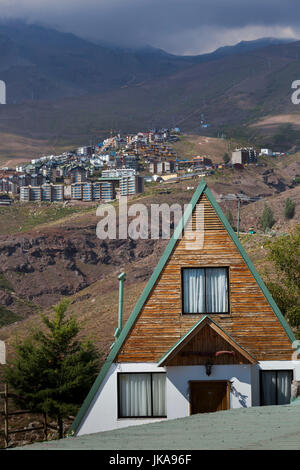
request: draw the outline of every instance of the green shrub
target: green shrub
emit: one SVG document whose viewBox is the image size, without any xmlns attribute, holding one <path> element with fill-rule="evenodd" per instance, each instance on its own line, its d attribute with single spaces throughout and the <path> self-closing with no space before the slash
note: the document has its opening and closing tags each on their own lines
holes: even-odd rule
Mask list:
<svg viewBox="0 0 300 470">
<path fill-rule="evenodd" d="M 269 206 L 265 203 L 264 208 L 264 210 L 260 219 L 259 222 L 260 227 L 264 232 L 271 229 L 275 223 L 276 222 L 274 218 L 273 212 Z"/>
<path fill-rule="evenodd" d="M 295 213 L 295 211 L 296 203 L 289 198 L 287 198 L 285 202 L 284 213 L 285 218 L 287 219 L 291 219 L 294 217 Z"/>
</svg>

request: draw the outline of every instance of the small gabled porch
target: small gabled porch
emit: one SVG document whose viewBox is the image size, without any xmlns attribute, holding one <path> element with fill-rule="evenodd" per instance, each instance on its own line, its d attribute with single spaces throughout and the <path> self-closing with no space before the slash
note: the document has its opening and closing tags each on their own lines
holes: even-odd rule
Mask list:
<svg viewBox="0 0 300 470">
<path fill-rule="evenodd" d="M 166 368 L 168 380 L 175 396 L 176 390 L 181 392 L 177 404 L 181 403 L 186 410 L 186 402 L 189 402 L 189 414 L 211 412 L 223 410 L 238 406 L 251 406 L 251 366 L 257 364 L 257 360 L 234 340 L 209 316 L 205 315 L 181 338 L 173 346 L 158 362 L 158 366 Z"/>
</svg>

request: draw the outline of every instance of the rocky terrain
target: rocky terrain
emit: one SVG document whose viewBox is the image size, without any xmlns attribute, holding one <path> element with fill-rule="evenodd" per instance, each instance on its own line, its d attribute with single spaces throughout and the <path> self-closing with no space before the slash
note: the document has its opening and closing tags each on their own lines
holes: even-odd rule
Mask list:
<svg viewBox="0 0 300 470">
<path fill-rule="evenodd" d="M 90 211 L 75 213 L 47 222 L 45 216 L 40 218 L 42 223 L 31 224 L 30 229 L 18 233 L 17 227 L 20 223 L 18 218 L 13 234 L 13 226 L 9 225 L 10 234 L 5 234 L 5 226 L 1 226 L 0 245 L 0 306 L 4 312 L 12 312 L 13 322 L 39 310 L 50 307 L 63 297 L 74 295 L 99 280 L 103 286 L 110 284 L 108 280 L 124 269 L 132 272 L 131 281 L 148 279 L 166 243 L 164 240 L 139 239 L 135 240 L 130 239 L 100 240 L 96 234 L 98 220 L 95 208 Z M 300 186 L 293 186 L 293 178 L 300 173 L 300 161 L 297 154 L 281 159 L 262 160 L 260 166 L 250 165 L 242 170 L 219 170 L 205 179 L 225 212 L 230 209 L 235 220 L 237 215 L 237 201 L 222 201 L 221 195 L 241 193 L 251 197 L 256 196 L 262 197 L 259 201 L 252 203 L 242 203 L 240 230 L 246 232 L 251 227 L 259 230 L 259 220 L 266 201 L 273 210 L 276 222 L 273 230 L 285 231 L 300 220 L 299 208 L 293 220 L 287 221 L 284 217 L 284 204 L 287 196 L 300 205 Z M 178 203 L 183 207 L 190 199 L 195 188 L 199 182 L 198 178 L 175 184 L 158 185 L 130 203 L 141 202 L 150 208 L 150 204 Z M 5 212 L 1 212 L 1 217 L 4 223 Z M 3 321 L 2 325 L 9 322 Z"/>
</svg>

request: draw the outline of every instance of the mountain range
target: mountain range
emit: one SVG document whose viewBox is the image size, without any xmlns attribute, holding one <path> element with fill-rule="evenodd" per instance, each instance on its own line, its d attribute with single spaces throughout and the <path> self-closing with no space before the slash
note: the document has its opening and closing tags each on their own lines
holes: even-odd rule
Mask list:
<svg viewBox="0 0 300 470">
<path fill-rule="evenodd" d="M 43 139 L 60 144 L 78 144 L 106 135 L 110 129 L 132 132 L 144 128 L 163 126 L 179 126 L 187 132 L 235 135 L 249 140 L 256 137 L 267 144 L 275 134 L 282 133 L 282 124 L 292 124 L 289 130 L 292 141 L 300 124 L 298 109 L 291 101 L 291 83 L 300 78 L 300 41 L 266 38 L 253 41 L 241 41 L 237 45 L 222 47 L 211 53 L 194 56 L 176 56 L 150 46 L 139 49 L 126 49 L 105 44 L 96 44 L 68 33 L 64 33 L 42 26 L 15 22 L 0 24 L 0 78 L 7 83 L 7 106 L 0 106 L 0 132 L 19 135 L 34 139 Z"/>
<path fill-rule="evenodd" d="M 213 53 L 196 56 L 176 56 L 150 46 L 137 49 L 126 49 L 105 45 L 92 43 L 69 33 L 64 33 L 37 25 L 31 25 L 20 22 L 0 23 L 0 69 L 1 79 L 7 83 L 8 97 L 8 103 L 20 103 L 31 100 L 52 100 L 89 94 L 101 93 L 127 86 L 133 86 L 143 82 L 170 76 L 198 64 L 208 63 L 226 57 L 238 55 L 259 49 L 270 45 L 286 43 L 286 40 L 267 38 L 254 41 L 243 41 L 236 45 L 219 48 Z"/>
</svg>

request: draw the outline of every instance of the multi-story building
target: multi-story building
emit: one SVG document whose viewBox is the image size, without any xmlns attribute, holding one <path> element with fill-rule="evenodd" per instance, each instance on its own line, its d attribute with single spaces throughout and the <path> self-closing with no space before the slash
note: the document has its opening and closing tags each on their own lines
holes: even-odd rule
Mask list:
<svg viewBox="0 0 300 470">
<path fill-rule="evenodd" d="M 116 199 L 115 185 L 113 181 L 102 181 L 93 183 L 89 182 L 81 183 L 75 183 L 71 185 L 71 198 L 73 199 L 85 201 L 94 201 L 107 202 Z"/>
<path fill-rule="evenodd" d="M 30 187 L 28 186 L 24 186 L 20 187 L 20 201 L 30 201 Z"/>
<path fill-rule="evenodd" d="M 139 176 L 133 175 L 129 176 L 124 176 L 120 178 L 120 196 L 129 196 L 136 195 L 136 194 L 144 192 L 144 178 Z"/>
<path fill-rule="evenodd" d="M 82 167 L 78 166 L 77 166 L 67 170 L 67 175 L 71 178 L 71 182 L 74 183 L 79 183 L 87 181 L 87 170 Z"/>
<path fill-rule="evenodd" d="M 204 156 L 195 156 L 197 157 L 193 157 L 193 166 L 196 167 L 200 167 L 211 166 L 212 164 L 212 160 Z"/>
<path fill-rule="evenodd" d="M 55 185 L 51 184 L 46 184 L 39 186 L 24 186 L 20 187 L 20 201 L 27 202 L 31 201 L 33 202 L 38 201 L 61 202 L 64 200 L 64 185 Z"/>
<path fill-rule="evenodd" d="M 248 147 L 250 148 L 245 148 L 237 149 L 232 152 L 232 164 L 240 164 L 242 165 L 250 163 L 256 163 L 257 161 L 257 154 L 256 149 Z"/>
<path fill-rule="evenodd" d="M 163 160 L 159 160 L 150 162 L 149 166 L 149 170 L 152 174 L 156 174 L 160 175 L 166 173 L 172 173 L 175 171 L 176 165 L 176 161 L 174 160 L 167 160 L 161 159 Z"/>
<path fill-rule="evenodd" d="M 135 169 L 123 168 L 121 168 L 119 169 L 103 170 L 102 173 L 102 178 L 112 178 L 114 177 L 119 178 L 123 176 L 129 176 L 137 174 Z"/>
</svg>

